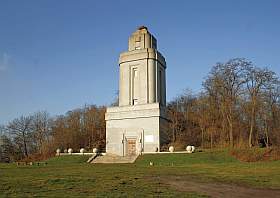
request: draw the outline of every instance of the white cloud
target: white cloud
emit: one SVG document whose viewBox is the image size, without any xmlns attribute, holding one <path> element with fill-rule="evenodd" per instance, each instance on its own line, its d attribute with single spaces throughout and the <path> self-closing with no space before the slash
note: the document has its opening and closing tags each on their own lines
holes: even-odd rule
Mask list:
<svg viewBox="0 0 280 198">
<path fill-rule="evenodd" d="M 10 64 L 10 59 L 11 57 L 6 53 L 2 53 L 4 54 L 0 55 L 0 71 L 4 71 L 8 69 Z"/>
</svg>

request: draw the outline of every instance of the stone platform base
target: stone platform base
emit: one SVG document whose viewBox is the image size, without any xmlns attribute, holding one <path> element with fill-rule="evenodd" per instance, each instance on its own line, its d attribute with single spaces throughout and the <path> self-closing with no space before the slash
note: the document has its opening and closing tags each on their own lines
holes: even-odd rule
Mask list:
<svg viewBox="0 0 280 198">
<path fill-rule="evenodd" d="M 94 164 L 101 163 L 134 163 L 138 156 L 139 155 L 125 156 L 124 157 L 120 156 L 111 154 L 107 154 L 105 155 L 101 155 L 94 158 L 94 159 L 90 162 Z"/>
</svg>

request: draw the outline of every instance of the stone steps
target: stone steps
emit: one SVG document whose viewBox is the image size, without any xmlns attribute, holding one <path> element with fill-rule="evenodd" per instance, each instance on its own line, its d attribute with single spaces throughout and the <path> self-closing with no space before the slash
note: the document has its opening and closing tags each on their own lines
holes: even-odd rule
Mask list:
<svg viewBox="0 0 280 198">
<path fill-rule="evenodd" d="M 123 156 L 125 157 L 115 155 L 107 154 L 102 156 L 97 156 L 90 162 L 93 163 L 134 163 L 138 156 L 137 155 L 129 156 Z"/>
</svg>

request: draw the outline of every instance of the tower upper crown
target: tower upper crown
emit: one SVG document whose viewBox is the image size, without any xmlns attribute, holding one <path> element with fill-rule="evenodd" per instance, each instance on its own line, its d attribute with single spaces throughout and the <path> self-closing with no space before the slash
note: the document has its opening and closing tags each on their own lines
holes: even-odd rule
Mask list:
<svg viewBox="0 0 280 198">
<path fill-rule="evenodd" d="M 154 36 L 149 32 L 147 27 L 143 26 L 141 26 L 133 33 L 132 34 L 129 39 L 129 48 L 128 50 L 130 51 L 149 48 L 157 49 L 157 42 Z"/>
</svg>

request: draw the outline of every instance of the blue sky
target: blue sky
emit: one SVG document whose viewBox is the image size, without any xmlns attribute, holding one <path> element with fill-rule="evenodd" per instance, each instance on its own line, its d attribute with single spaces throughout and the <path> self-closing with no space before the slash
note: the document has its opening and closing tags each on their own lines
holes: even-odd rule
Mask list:
<svg viewBox="0 0 280 198">
<path fill-rule="evenodd" d="M 39 110 L 46 110 L 52 115 L 63 114 L 69 110 L 88 104 L 106 105 L 111 103 L 118 88 L 118 55 L 127 49 L 129 35 L 140 25 L 146 25 L 158 41 L 158 49 L 165 56 L 167 63 L 167 99 L 170 100 L 182 92 L 186 87 L 198 92 L 201 88 L 201 83 L 214 64 L 236 57 L 243 57 L 252 61 L 257 65 L 270 68 L 280 76 L 280 1 L 234 0 L 218 0 L 205 1 L 201 0 L 185 1 L 129 1 L 105 0 L 101 1 L 87 0 L 80 1 L 76 0 L 0 0 L 0 124 L 4 124 L 21 115 L 26 115 Z"/>
</svg>

